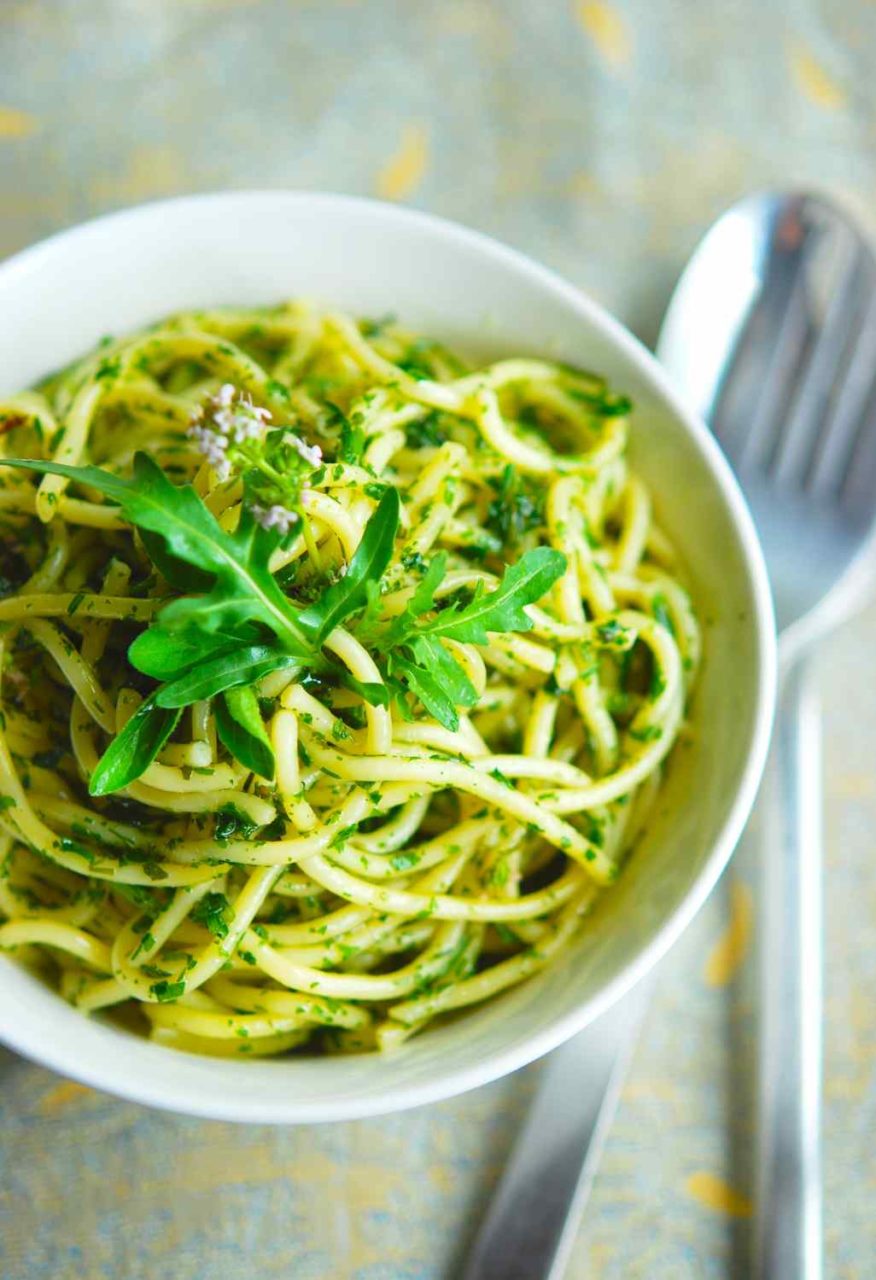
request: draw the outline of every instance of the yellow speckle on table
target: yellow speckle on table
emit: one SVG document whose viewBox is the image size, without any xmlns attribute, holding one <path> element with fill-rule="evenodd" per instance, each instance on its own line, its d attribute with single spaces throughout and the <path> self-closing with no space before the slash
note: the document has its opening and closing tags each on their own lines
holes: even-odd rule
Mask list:
<svg viewBox="0 0 876 1280">
<path fill-rule="evenodd" d="M 868 798 L 876 794 L 876 775 L 869 773 L 849 773 L 837 777 L 829 788 L 831 794 L 837 798 L 850 799 Z"/>
<path fill-rule="evenodd" d="M 63 1081 L 48 1091 L 39 1102 L 39 1110 L 41 1114 L 47 1115 L 55 1114 L 92 1093 L 92 1089 L 73 1081 Z"/>
<path fill-rule="evenodd" d="M 0 105 L 0 139 L 16 139 L 26 137 L 34 133 L 38 126 L 37 118 L 27 112 L 6 106 Z"/>
<path fill-rule="evenodd" d="M 452 1170 L 445 1165 L 435 1163 L 428 1168 L 428 1176 L 435 1189 L 443 1194 L 448 1194 L 452 1192 L 454 1188 L 456 1179 Z"/>
<path fill-rule="evenodd" d="M 398 148 L 378 174 L 376 186 L 378 194 L 384 199 L 395 200 L 404 200 L 413 194 L 421 182 L 428 166 L 429 152 L 428 134 L 420 124 L 410 123 L 405 126 Z"/>
<path fill-rule="evenodd" d="M 626 21 L 616 8 L 605 0 L 577 0 L 575 10 L 578 21 L 592 42 L 603 61 L 616 70 L 625 66 L 631 61 L 632 41 Z"/>
<path fill-rule="evenodd" d="M 791 70 L 798 89 L 812 104 L 826 110 L 840 110 L 846 105 L 847 97 L 845 90 L 830 75 L 823 66 L 805 46 L 799 44 L 792 47 L 789 54 Z"/>
<path fill-rule="evenodd" d="M 705 1207 L 735 1218 L 747 1218 L 752 1216 L 753 1207 L 749 1198 L 736 1190 L 719 1177 L 706 1171 L 699 1171 L 690 1175 L 686 1182 L 686 1189 L 689 1195 Z"/>
<path fill-rule="evenodd" d="M 591 1269 L 582 1274 L 597 1276 L 608 1272 L 609 1265 L 617 1261 L 619 1253 L 617 1244 L 604 1241 L 590 1243 L 587 1260 Z"/>
<path fill-rule="evenodd" d="M 176 192 L 185 180 L 186 168 L 182 156 L 172 148 L 164 146 L 141 146 L 132 150 L 122 171 L 97 177 L 90 185 L 89 194 L 98 201 L 127 200 L 134 201 L 152 196 Z"/>
<path fill-rule="evenodd" d="M 565 193 L 573 197 L 595 197 L 601 193 L 601 187 L 598 179 L 594 174 L 582 169 L 571 176 L 566 186 Z"/>
<path fill-rule="evenodd" d="M 724 932 L 715 944 L 707 959 L 704 976 L 707 986 L 722 987 L 728 985 L 736 975 L 747 954 L 753 930 L 753 901 L 750 888 L 742 882 L 734 880 L 731 885 L 730 896 L 730 917 Z"/>
<path fill-rule="evenodd" d="M 663 1077 L 648 1077 L 646 1078 L 631 1078 L 624 1086 L 623 1096 L 625 1100 L 641 1099 L 658 1100 L 672 1104 L 683 1101 L 676 1083 Z"/>
</svg>

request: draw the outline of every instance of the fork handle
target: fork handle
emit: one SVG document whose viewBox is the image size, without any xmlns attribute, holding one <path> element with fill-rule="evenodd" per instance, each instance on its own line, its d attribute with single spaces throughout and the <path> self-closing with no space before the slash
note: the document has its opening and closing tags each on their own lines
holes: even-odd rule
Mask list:
<svg viewBox="0 0 876 1280">
<path fill-rule="evenodd" d="M 615 1111 L 652 984 L 648 976 L 608 1012 L 546 1058 L 535 1097 L 466 1261 L 461 1280 L 562 1280 L 594 1176 Z"/>
<path fill-rule="evenodd" d="M 823 963 L 821 749 L 819 702 L 809 664 L 799 662 L 786 673 L 778 710 L 773 764 L 766 795 L 762 872 L 760 1073 L 757 1219 L 755 1237 L 755 1275 L 758 1280 L 822 1280 L 821 1161 L 822 975 Z"/>
</svg>

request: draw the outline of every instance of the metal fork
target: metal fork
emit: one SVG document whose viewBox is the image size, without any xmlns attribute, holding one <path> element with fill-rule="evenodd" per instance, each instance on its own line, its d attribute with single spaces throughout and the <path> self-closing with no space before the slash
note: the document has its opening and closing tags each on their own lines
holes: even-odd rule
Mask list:
<svg viewBox="0 0 876 1280">
<path fill-rule="evenodd" d="M 742 201 L 719 220 L 702 242 L 677 286 L 664 321 L 657 353 L 691 403 L 713 426 L 742 483 L 761 533 L 776 599 L 783 668 L 783 684 L 770 772 L 761 801 L 766 810 L 760 923 L 762 979 L 758 1182 L 755 1272 L 760 1280 L 817 1280 L 822 1275 L 820 1118 L 822 967 L 820 719 L 806 655 L 812 645 L 861 600 L 873 573 L 873 523 L 876 510 L 876 257 L 852 221 L 821 195 L 765 193 Z M 559 1280 L 620 1088 L 638 1021 L 623 1004 L 552 1057 L 537 1099 L 467 1262 L 465 1280 Z M 551 1114 L 564 1116 L 563 1123 L 547 1123 Z"/>
<path fill-rule="evenodd" d="M 740 479 L 760 532 L 775 597 L 783 679 L 771 765 L 761 802 L 765 807 L 759 930 L 761 974 L 758 1173 L 755 1274 L 763 1280 L 815 1280 L 822 1275 L 821 1181 L 822 901 L 820 718 L 808 661 L 812 645 L 861 598 L 872 574 L 873 526 L 876 509 L 876 256 L 854 221 L 821 195 L 765 193 L 741 202 L 720 220 L 693 257 L 668 310 L 659 355 L 677 377 L 708 350 L 725 352 L 702 384 L 694 406 L 710 421 Z M 735 285 L 736 309 L 719 305 L 728 281 Z"/>
</svg>

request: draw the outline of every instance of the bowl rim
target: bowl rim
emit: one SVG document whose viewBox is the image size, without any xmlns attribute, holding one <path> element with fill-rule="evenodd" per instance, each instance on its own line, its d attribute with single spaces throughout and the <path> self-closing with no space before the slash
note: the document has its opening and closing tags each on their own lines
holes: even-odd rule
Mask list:
<svg viewBox="0 0 876 1280">
<path fill-rule="evenodd" d="M 745 765 L 739 777 L 731 806 L 695 881 L 646 946 L 600 991 L 517 1044 L 498 1049 L 477 1063 L 386 1090 L 369 1098 L 338 1098 L 299 1102 L 294 1098 L 264 1103 L 256 1090 L 242 1094 L 225 1093 L 220 1104 L 214 1094 L 200 1093 L 194 1081 L 179 1083 L 173 1073 L 149 1072 L 134 1078 L 115 1062 L 115 1055 L 95 1053 L 91 1061 L 71 1061 L 62 1037 L 40 1036 L 36 1028 L 0 1027 L 0 1042 L 34 1062 L 123 1099 L 182 1114 L 233 1122 L 286 1124 L 340 1121 L 373 1117 L 447 1099 L 511 1073 L 558 1047 L 598 1018 L 653 969 L 688 926 L 716 885 L 737 843 L 754 802 L 768 752 L 776 697 L 777 648 L 772 599 L 765 563 L 751 514 L 736 480 L 713 435 L 698 415 L 685 405 L 654 355 L 624 326 L 591 297 L 550 268 L 489 235 L 446 218 L 374 199 L 324 191 L 261 188 L 210 192 L 150 201 L 102 215 L 50 235 L 0 262 L 0 293 L 10 280 L 36 269 L 55 253 L 66 253 L 104 230 L 212 206 L 226 218 L 238 207 L 264 204 L 345 210 L 356 217 L 412 226 L 476 252 L 560 298 L 606 338 L 653 388 L 691 438 L 721 495 L 738 538 L 753 607 L 752 618 L 758 665 L 752 728 Z M 198 1059 L 221 1068 L 222 1060 Z M 259 1062 L 249 1063 L 257 1080 Z"/>
</svg>

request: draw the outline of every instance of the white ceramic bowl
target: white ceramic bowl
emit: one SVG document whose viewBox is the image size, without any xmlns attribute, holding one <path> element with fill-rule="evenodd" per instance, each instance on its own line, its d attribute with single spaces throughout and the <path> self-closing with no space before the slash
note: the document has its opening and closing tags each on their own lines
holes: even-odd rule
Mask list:
<svg viewBox="0 0 876 1280">
<path fill-rule="evenodd" d="M 705 627 L 705 666 L 695 705 L 696 739 L 675 761 L 655 820 L 624 875 L 564 959 L 536 979 L 408 1043 L 389 1060 L 375 1056 L 235 1062 L 178 1054 L 80 1014 L 6 958 L 0 959 L 0 1036 L 10 1047 L 61 1072 L 129 1099 L 206 1117 L 255 1122 L 313 1122 L 366 1116 L 442 1099 L 510 1072 L 558 1045 L 598 1016 L 651 968 L 694 916 L 727 862 L 752 804 L 768 744 L 775 685 L 774 630 L 766 576 L 752 522 L 731 473 L 706 428 L 678 403 L 654 359 L 625 329 L 570 285 L 516 252 L 453 224 L 379 203 L 329 195 L 258 192 L 187 198 L 149 205 L 97 220 L 36 246 L 0 266 L 0 391 L 18 390 L 91 348 L 102 335 L 134 329 L 177 309 L 236 303 L 265 303 L 299 295 L 365 315 L 397 314 L 406 325 L 485 358 L 518 352 L 560 358 L 601 371 L 635 400 L 634 462 L 653 491 L 659 517 L 684 555 Z"/>
</svg>

